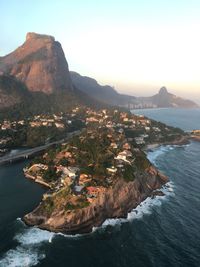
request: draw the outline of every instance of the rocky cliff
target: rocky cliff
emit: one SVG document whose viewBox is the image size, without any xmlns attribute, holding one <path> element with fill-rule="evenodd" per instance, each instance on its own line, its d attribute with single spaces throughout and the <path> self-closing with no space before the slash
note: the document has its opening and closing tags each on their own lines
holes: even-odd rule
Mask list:
<svg viewBox="0 0 200 267">
<path fill-rule="evenodd" d="M 99 196 L 90 206 L 84 208 L 68 211 L 66 211 L 61 205 L 60 209 L 55 209 L 49 214 L 48 212 L 44 213 L 44 207 L 45 201 L 42 202 L 35 210 L 24 217 L 24 221 L 29 225 L 35 225 L 42 229 L 45 229 L 56 232 L 61 232 L 68 234 L 86 233 L 91 232 L 93 227 L 100 226 L 107 218 L 115 218 L 126 217 L 128 213 L 146 198 L 152 194 L 153 190 L 158 189 L 169 180 L 167 178 L 152 167 L 147 171 L 139 174 L 135 180 L 131 182 L 126 182 L 120 177 L 113 186 L 102 193 Z"/>
<path fill-rule="evenodd" d="M 0 58 L 0 74 L 12 75 L 22 82 L 25 83 L 28 89 L 33 92 L 38 91 L 48 94 L 52 93 L 58 90 L 72 90 L 71 78 L 70 78 L 67 61 L 66 62 L 65 56 L 60 43 L 56 41 L 53 36 L 44 35 L 33 33 L 28 33 L 26 37 L 25 43 L 14 51 L 6 56 Z"/>
</svg>

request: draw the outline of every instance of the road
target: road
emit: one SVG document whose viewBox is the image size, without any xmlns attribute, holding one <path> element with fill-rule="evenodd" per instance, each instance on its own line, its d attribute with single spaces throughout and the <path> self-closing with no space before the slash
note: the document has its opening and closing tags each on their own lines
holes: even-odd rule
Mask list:
<svg viewBox="0 0 200 267">
<path fill-rule="evenodd" d="M 49 143 L 44 145 L 29 149 L 19 152 L 14 155 L 6 155 L 0 158 L 0 165 L 7 164 L 5 163 L 10 163 L 24 159 L 29 158 L 29 157 L 39 153 L 54 145 L 59 144 L 60 144 L 67 141 L 71 138 L 76 135 L 79 135 L 81 131 L 74 131 L 76 132 L 68 133 L 67 137 L 60 140 Z"/>
</svg>

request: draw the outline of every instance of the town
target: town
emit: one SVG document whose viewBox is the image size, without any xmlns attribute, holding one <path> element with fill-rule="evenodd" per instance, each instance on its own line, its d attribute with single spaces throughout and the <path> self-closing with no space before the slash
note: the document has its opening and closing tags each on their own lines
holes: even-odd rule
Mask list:
<svg viewBox="0 0 200 267">
<path fill-rule="evenodd" d="M 87 206 L 94 202 L 103 192 L 114 184 L 120 178 L 125 180 L 126 182 L 133 181 L 138 174 L 145 171 L 156 175 L 155 170 L 147 159 L 143 149 L 150 144 L 160 143 L 168 141 L 173 141 L 182 138 L 183 132 L 179 129 L 167 126 L 164 124 L 150 120 L 140 115 L 136 115 L 115 109 L 104 109 L 96 111 L 89 108 L 80 109 L 76 107 L 71 115 L 72 118 L 77 117 L 84 125 L 81 132 L 78 136 L 73 136 L 70 141 L 59 145 L 46 151 L 43 156 L 35 158 L 24 170 L 25 176 L 49 188 L 43 197 L 45 205 L 45 210 L 51 211 L 59 205 L 64 205 L 65 210 L 69 211 Z M 56 123 L 37 116 L 37 120 L 29 122 L 32 127 L 38 127 L 37 125 L 45 122 Z"/>
</svg>

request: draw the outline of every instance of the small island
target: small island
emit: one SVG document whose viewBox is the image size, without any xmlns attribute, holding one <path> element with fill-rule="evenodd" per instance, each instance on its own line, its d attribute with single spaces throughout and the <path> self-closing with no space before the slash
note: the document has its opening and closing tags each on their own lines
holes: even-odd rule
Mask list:
<svg viewBox="0 0 200 267">
<path fill-rule="evenodd" d="M 34 159 L 24 170 L 25 176 L 47 187 L 48 191 L 44 194 L 41 202 L 35 210 L 23 217 L 24 222 L 29 225 L 35 225 L 42 229 L 69 234 L 86 233 L 91 232 L 93 227 L 99 227 L 107 218 L 119 218 L 126 217 L 128 213 L 145 199 L 150 196 L 162 195 L 159 190 L 169 179 L 160 172 L 149 162 L 144 151 L 149 145 L 156 144 L 177 144 L 187 142 L 187 135 L 180 129 L 167 126 L 162 123 L 151 120 L 140 115 L 134 115 L 130 113 L 116 109 L 107 109 L 95 110 L 83 107 L 85 116 L 84 120 L 85 125 L 80 134 L 71 138 L 71 140 L 48 150 L 40 157 Z M 74 112 L 78 114 L 81 108 L 77 107 Z"/>
</svg>

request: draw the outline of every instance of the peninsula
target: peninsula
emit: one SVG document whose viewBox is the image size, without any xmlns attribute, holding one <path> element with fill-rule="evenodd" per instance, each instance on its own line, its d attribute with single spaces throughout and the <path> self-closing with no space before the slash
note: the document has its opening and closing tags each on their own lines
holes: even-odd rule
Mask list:
<svg viewBox="0 0 200 267">
<path fill-rule="evenodd" d="M 48 151 L 41 157 L 36 159 L 28 166 L 24 170 L 25 176 L 45 185 L 49 188 L 38 207 L 23 218 L 24 222 L 29 225 L 35 225 L 42 229 L 69 234 L 86 233 L 91 232 L 93 227 L 99 227 L 107 218 L 119 218 L 126 217 L 128 213 L 145 199 L 150 196 L 155 197 L 163 194 L 159 190 L 169 179 L 154 167 L 149 161 L 143 151 L 144 147 L 152 143 L 168 141 L 169 142 L 176 142 L 184 139 L 184 132 L 179 129 L 167 126 L 144 117 L 135 115 L 115 109 L 103 109 L 96 111 L 89 108 L 77 107 L 72 111 L 76 114 L 85 114 L 85 126 L 80 135 L 73 137 L 69 142 L 59 145 L 55 148 Z"/>
</svg>

